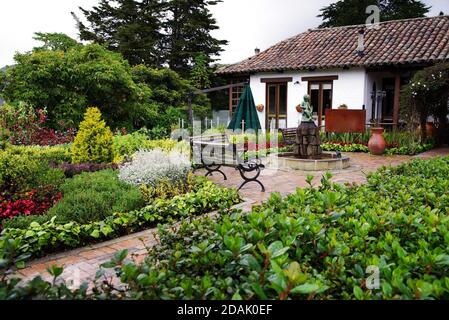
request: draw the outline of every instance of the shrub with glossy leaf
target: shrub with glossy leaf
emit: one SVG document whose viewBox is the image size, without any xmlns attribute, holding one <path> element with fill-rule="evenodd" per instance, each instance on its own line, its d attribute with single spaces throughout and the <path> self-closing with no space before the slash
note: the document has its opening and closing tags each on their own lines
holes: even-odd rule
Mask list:
<svg viewBox="0 0 449 320">
<path fill-rule="evenodd" d="M 118 268 L 118 273 L 129 285 L 128 297 L 148 299 L 229 299 L 236 295 L 246 299 L 449 299 L 449 294 L 449 217 L 447 213 L 449 206 L 449 158 L 419 161 L 393 168 L 384 168 L 368 177 L 368 184 L 360 186 L 343 186 L 331 183 L 328 176 L 323 178 L 321 188 L 300 189 L 283 199 L 276 193 L 263 205 L 244 215 L 237 213 L 230 216 L 222 216 L 219 221 L 199 221 L 183 224 L 175 234 L 170 228 L 161 233 L 160 245 L 149 252 L 149 256 L 143 265 L 136 270 L 129 267 Z M 380 288 L 368 287 L 369 277 L 375 269 L 379 270 Z"/>
<path fill-rule="evenodd" d="M 115 154 L 114 150 L 113 137 L 111 130 L 101 118 L 101 113 L 99 109 L 94 107 L 92 108 L 88 108 L 85 114 L 84 120 L 80 123 L 80 128 L 71 149 L 72 155 L 72 162 L 77 164 L 82 163 L 112 163 Z"/>
</svg>

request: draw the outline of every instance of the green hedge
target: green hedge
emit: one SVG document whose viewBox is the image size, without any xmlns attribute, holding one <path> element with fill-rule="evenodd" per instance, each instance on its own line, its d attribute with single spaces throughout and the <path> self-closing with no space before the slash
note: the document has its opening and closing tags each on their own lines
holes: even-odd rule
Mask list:
<svg viewBox="0 0 449 320">
<path fill-rule="evenodd" d="M 207 180 L 203 180 L 197 191 L 167 200 L 157 200 L 152 204 L 140 210 L 129 212 L 115 213 L 104 220 L 85 224 L 74 222 L 60 224 L 56 222 L 56 216 L 49 221 L 42 224 L 33 221 L 27 229 L 15 229 L 7 228 L 2 231 L 0 239 L 0 251 L 4 248 L 6 239 L 12 239 L 18 241 L 17 254 L 29 254 L 36 256 L 71 248 L 75 248 L 95 242 L 109 239 L 153 227 L 159 223 L 171 222 L 203 214 L 217 209 L 222 206 L 228 207 L 239 202 L 240 198 L 236 190 L 222 188 Z"/>
<path fill-rule="evenodd" d="M 399 147 L 390 148 L 386 149 L 385 154 L 390 155 L 416 155 L 430 150 L 434 148 L 434 144 L 416 144 L 412 145 Z M 331 152 L 333 151 L 348 152 L 362 152 L 367 153 L 370 151 L 366 145 L 354 143 L 350 144 L 343 144 L 345 145 L 334 143 L 323 143 L 322 146 L 323 151 L 327 151 Z"/>
<path fill-rule="evenodd" d="M 8 282 L 0 283 L 5 289 L 6 297 L 33 296 L 32 292 L 39 292 L 43 297 L 58 298 L 57 292 L 63 292 L 63 296 L 78 299 L 88 298 L 131 299 L 431 299 L 449 299 L 449 178 L 449 157 L 425 161 L 419 160 L 394 168 L 383 168 L 368 176 L 368 183 L 360 186 L 332 184 L 329 174 L 323 177 L 321 187 L 300 189 L 285 198 L 276 193 L 264 204 L 255 208 L 248 215 L 237 212 L 219 216 L 218 220 L 204 219 L 183 223 L 177 232 L 168 227 L 160 231 L 160 244 L 151 250 L 142 265 L 124 261 L 127 251 L 119 252 L 105 267 L 115 269 L 125 286 L 125 291 L 115 292 L 97 287 L 98 291 L 88 294 L 84 291 L 51 290 L 52 284 L 30 283 L 21 291 Z M 380 288 L 368 288 L 372 268 L 378 268 Z M 5 251 L 20 246 L 16 243 L 4 240 Z M 57 275 L 61 270 L 53 268 L 52 272 Z"/>
<path fill-rule="evenodd" d="M 129 286 L 126 297 L 145 299 L 229 299 L 233 298 L 254 299 L 449 299 L 449 193 L 449 158 L 426 161 L 418 161 L 395 168 L 384 168 L 368 177 L 368 184 L 360 186 L 343 186 L 331 183 L 328 177 L 324 177 L 320 188 L 299 189 L 284 199 L 274 193 L 268 202 L 256 208 L 248 215 L 237 213 L 221 217 L 220 221 L 199 221 L 184 224 L 176 234 L 168 229 L 161 233 L 161 244 L 149 252 L 149 256 L 142 266 L 126 265 L 118 268 L 118 274 Z M 380 289 L 368 289 L 366 283 L 373 267 L 379 270 Z"/>
</svg>

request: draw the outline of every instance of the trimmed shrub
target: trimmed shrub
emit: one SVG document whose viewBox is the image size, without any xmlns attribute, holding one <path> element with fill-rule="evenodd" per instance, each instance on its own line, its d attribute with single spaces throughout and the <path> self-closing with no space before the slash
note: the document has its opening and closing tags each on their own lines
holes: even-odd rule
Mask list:
<svg viewBox="0 0 449 320">
<path fill-rule="evenodd" d="M 135 186 L 146 185 L 156 186 L 159 181 L 166 179 L 171 182 L 184 181 L 191 169 L 191 164 L 188 156 L 176 151 L 172 151 L 168 153 L 160 149 L 155 149 L 151 151 L 140 151 L 135 154 L 132 161 L 121 166 L 119 177 L 122 181 Z"/>
<path fill-rule="evenodd" d="M 93 107 L 87 109 L 84 119 L 81 123 L 79 131 L 71 148 L 72 154 L 72 162 L 77 164 L 82 163 L 110 163 L 113 161 L 115 153 L 114 152 L 113 135 L 109 127 L 107 127 L 105 121 L 101 119 L 101 111 L 97 108 Z"/>
<path fill-rule="evenodd" d="M 0 152 L 0 187 L 3 197 L 9 198 L 15 195 L 27 192 L 33 189 L 45 187 L 49 185 L 56 187 L 63 182 L 64 176 L 61 170 L 57 169 L 51 169 L 48 164 L 49 154 L 39 153 L 34 153 L 33 149 L 21 148 L 8 148 Z"/>
<path fill-rule="evenodd" d="M 38 146 L 35 145 L 31 146 L 9 146 L 8 149 L 14 153 L 23 155 L 25 157 L 32 157 L 37 159 L 40 161 L 48 162 L 50 164 L 56 165 L 71 161 L 71 157 L 70 148 L 68 145 L 48 146 Z"/>
<path fill-rule="evenodd" d="M 92 173 L 83 173 L 67 180 L 60 188 L 64 196 L 62 200 L 48 211 L 49 216 L 56 216 L 57 223 L 66 223 L 73 221 L 80 223 L 87 223 L 101 220 L 111 215 L 115 212 L 124 212 L 138 209 L 144 206 L 143 196 L 138 189 L 122 182 L 117 178 L 117 172 L 109 169 Z"/>
</svg>

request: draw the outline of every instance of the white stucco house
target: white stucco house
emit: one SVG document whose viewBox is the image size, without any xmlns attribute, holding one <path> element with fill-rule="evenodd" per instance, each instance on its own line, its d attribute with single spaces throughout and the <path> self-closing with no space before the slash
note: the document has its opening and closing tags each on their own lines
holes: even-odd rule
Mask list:
<svg viewBox="0 0 449 320">
<path fill-rule="evenodd" d="M 415 71 L 439 62 L 449 61 L 449 15 L 384 22 L 376 29 L 361 25 L 310 30 L 281 42 L 262 52 L 256 51 L 256 55 L 238 63 L 220 69 L 216 73 L 228 79 L 230 83 L 249 82 L 256 104 L 265 106 L 258 114 L 263 129 L 295 127 L 301 122 L 301 114 L 296 110 L 296 106 L 301 103 L 305 94 L 310 94 L 318 125 L 324 124 L 326 109 L 335 109 L 344 104 L 350 109 L 365 109 L 367 121 L 378 119 L 383 123 L 395 126 L 399 123 L 400 93 L 401 86 L 409 81 Z M 231 114 L 237 105 L 242 88 L 229 88 L 229 110 Z"/>
</svg>

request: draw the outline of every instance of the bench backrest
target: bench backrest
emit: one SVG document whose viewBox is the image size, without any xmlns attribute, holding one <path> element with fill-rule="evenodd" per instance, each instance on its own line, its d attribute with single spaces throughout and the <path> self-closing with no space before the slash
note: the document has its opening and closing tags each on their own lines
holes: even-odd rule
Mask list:
<svg viewBox="0 0 449 320">
<path fill-rule="evenodd" d="M 226 134 L 217 134 L 213 135 L 207 135 L 191 137 L 190 141 L 191 149 L 191 160 L 196 164 L 210 164 L 234 166 L 244 162 L 242 155 L 244 149 L 239 149 L 235 143 L 230 143 Z"/>
<path fill-rule="evenodd" d="M 297 128 L 288 128 L 284 129 L 280 129 L 280 130 L 282 134 L 284 143 L 287 145 L 292 145 L 296 144 L 296 142 Z"/>
</svg>

